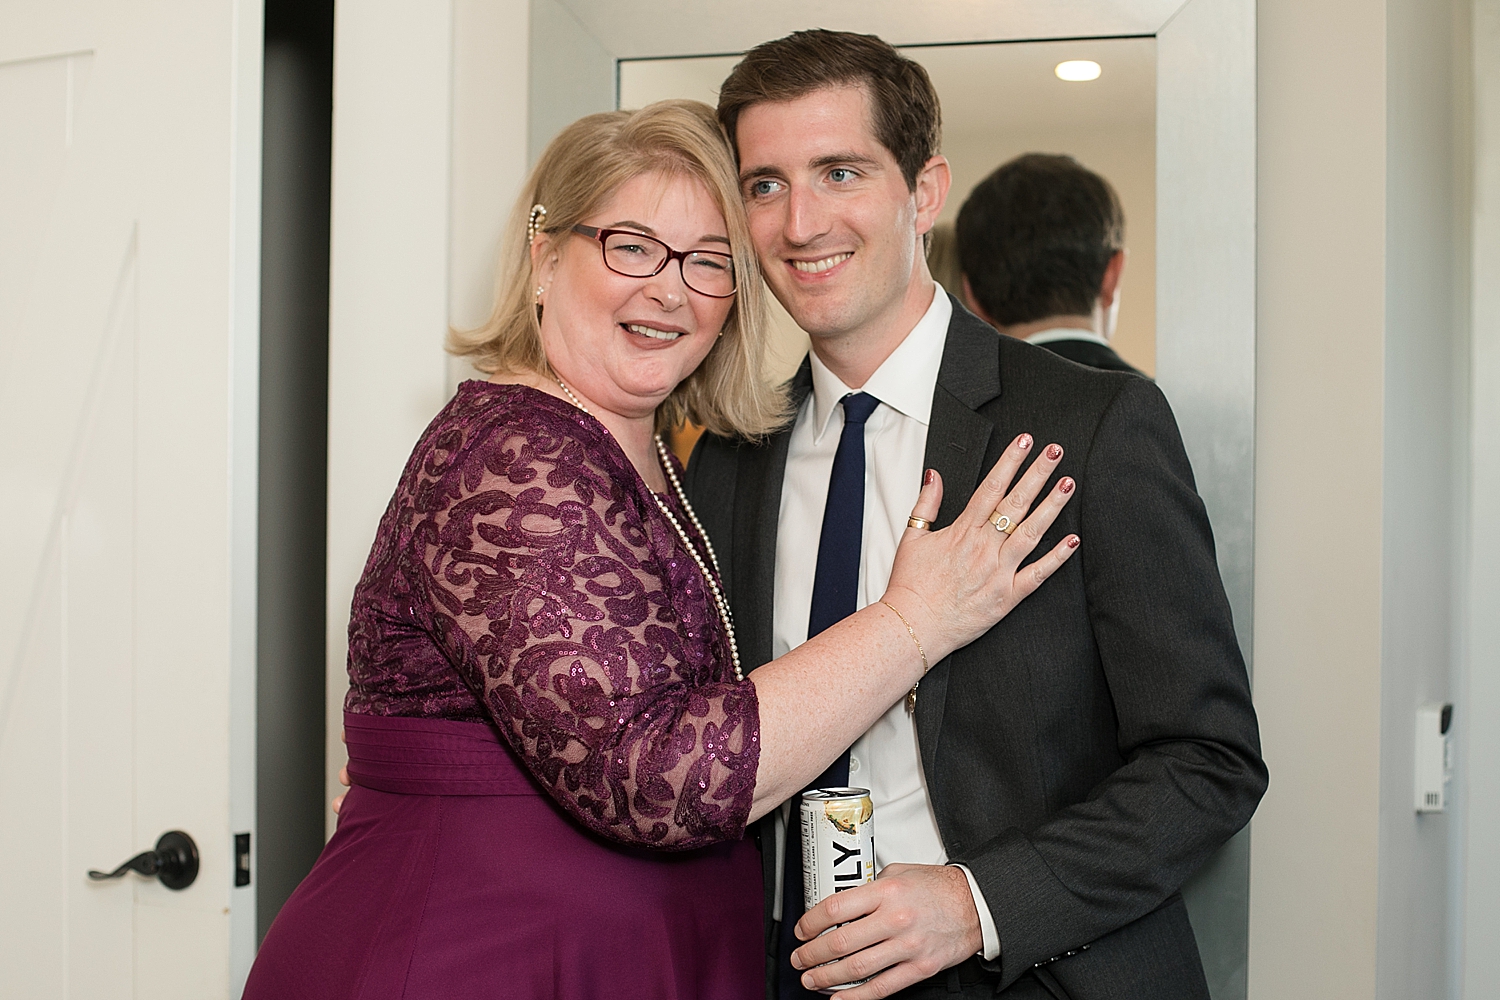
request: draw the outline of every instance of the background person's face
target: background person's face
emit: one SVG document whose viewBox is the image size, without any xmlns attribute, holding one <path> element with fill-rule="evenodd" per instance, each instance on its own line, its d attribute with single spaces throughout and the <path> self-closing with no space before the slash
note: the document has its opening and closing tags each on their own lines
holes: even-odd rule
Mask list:
<svg viewBox="0 0 1500 1000">
<path fill-rule="evenodd" d="M 578 234 L 554 234 L 544 246 L 539 240 L 537 275 L 545 289 L 541 339 L 552 366 L 573 388 L 598 405 L 628 417 L 648 414 L 705 359 L 722 329 L 735 299 L 709 297 L 686 288 L 676 260 L 652 278 L 619 275 L 605 267 L 598 242 Z M 658 238 L 674 249 L 729 252 L 726 221 L 703 183 L 694 177 L 653 172 L 632 178 L 582 223 L 596 227 L 634 230 Z"/>
<path fill-rule="evenodd" d="M 752 236 L 768 285 L 796 322 L 814 338 L 837 337 L 866 327 L 898 311 L 914 275 L 920 251 L 917 202 L 894 157 L 873 134 L 870 100 L 865 87 L 826 88 L 792 101 L 754 104 L 741 113 L 736 132 L 742 187 Z"/>
</svg>

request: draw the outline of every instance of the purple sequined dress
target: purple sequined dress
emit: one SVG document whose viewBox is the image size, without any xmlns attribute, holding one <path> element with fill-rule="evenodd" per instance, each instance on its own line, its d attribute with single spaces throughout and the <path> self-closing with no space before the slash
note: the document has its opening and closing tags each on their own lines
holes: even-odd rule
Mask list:
<svg viewBox="0 0 1500 1000">
<path fill-rule="evenodd" d="M 753 684 L 734 680 L 728 644 L 698 566 L 613 438 L 598 422 L 563 401 L 528 387 L 467 381 L 419 441 L 380 526 L 352 607 L 346 717 L 352 784 L 332 840 L 271 927 L 249 978 L 246 998 L 544 997 L 749 998 L 764 996 L 759 852 L 744 836 L 758 766 L 758 707 Z M 694 531 L 672 496 L 679 523 Z"/>
</svg>

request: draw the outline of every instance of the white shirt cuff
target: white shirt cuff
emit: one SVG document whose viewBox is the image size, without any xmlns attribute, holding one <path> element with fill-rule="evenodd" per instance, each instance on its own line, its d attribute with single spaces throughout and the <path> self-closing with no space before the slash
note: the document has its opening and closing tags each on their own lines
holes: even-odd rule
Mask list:
<svg viewBox="0 0 1500 1000">
<path fill-rule="evenodd" d="M 982 935 L 982 948 L 978 955 L 986 961 L 994 961 L 999 957 L 1001 948 L 998 931 L 991 912 L 986 904 L 984 897 L 971 871 L 963 864 L 953 863 L 953 866 L 959 868 L 966 877 L 977 913 Z"/>
</svg>

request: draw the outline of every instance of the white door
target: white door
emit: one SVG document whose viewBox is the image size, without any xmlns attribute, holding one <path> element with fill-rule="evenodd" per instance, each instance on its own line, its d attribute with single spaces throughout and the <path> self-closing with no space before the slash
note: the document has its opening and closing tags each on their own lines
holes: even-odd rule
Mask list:
<svg viewBox="0 0 1500 1000">
<path fill-rule="evenodd" d="M 161 0 L 149 4 L 94 0 L 0 0 L 0 984 L 0 994 L 29 998 L 207 998 L 236 994 L 254 947 L 253 887 L 235 888 L 234 833 L 253 831 L 255 434 L 261 29 L 260 2 Z M 173 829 L 195 839 L 202 866 L 194 884 L 178 892 L 134 873 L 114 881 L 90 882 L 88 869 L 112 869 Z"/>
</svg>

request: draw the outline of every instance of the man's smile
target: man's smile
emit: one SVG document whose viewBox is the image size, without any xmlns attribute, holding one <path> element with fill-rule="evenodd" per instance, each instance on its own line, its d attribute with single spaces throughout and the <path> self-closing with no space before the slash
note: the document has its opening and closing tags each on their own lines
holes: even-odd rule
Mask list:
<svg viewBox="0 0 1500 1000">
<path fill-rule="evenodd" d="M 843 252 L 811 261 L 794 259 L 789 261 L 792 267 L 802 273 L 814 274 L 824 272 L 844 262 L 853 256 L 853 252 Z"/>
</svg>

